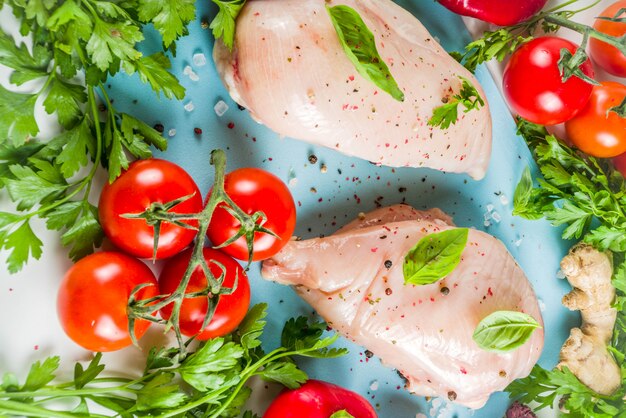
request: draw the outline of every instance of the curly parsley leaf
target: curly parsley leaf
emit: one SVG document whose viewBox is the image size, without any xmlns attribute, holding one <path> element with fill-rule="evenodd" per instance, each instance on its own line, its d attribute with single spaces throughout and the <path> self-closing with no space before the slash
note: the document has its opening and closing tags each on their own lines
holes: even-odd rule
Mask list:
<svg viewBox="0 0 626 418">
<path fill-rule="evenodd" d="M 28 140 L 32 136 L 39 134 L 39 128 L 34 116 L 34 109 L 37 98 L 37 94 L 29 94 L 15 93 L 6 89 L 0 85 L 0 141 L 6 139 L 10 139 L 15 146 L 19 146 Z"/>
<path fill-rule="evenodd" d="M 502 28 L 495 31 L 485 31 L 482 37 L 471 42 L 466 46 L 464 53 L 456 53 L 454 57 L 470 71 L 475 72 L 478 65 L 491 60 L 503 61 L 509 55 L 515 51 L 521 45 L 533 39 L 533 36 L 523 36 L 516 34 L 508 28 Z"/>
<path fill-rule="evenodd" d="M 36 361 L 31 367 L 26 379 L 26 381 L 22 388 L 23 391 L 34 391 L 43 387 L 55 378 L 55 373 L 59 366 L 60 362 L 60 358 L 55 356 L 56 357 L 50 357 L 43 361 L 43 363 Z"/>
<path fill-rule="evenodd" d="M 217 5 L 219 10 L 216 16 L 210 24 L 215 39 L 221 39 L 225 46 L 230 50 L 233 49 L 235 36 L 235 26 L 236 20 L 243 7 L 246 5 L 247 0 L 211 0 Z"/>
<path fill-rule="evenodd" d="M 259 374 L 261 378 L 267 381 L 280 383 L 290 389 L 295 389 L 307 381 L 308 377 L 306 373 L 298 368 L 294 363 L 284 362 L 274 363 L 263 369 Z"/>
<path fill-rule="evenodd" d="M 452 124 L 456 124 L 458 120 L 459 107 L 462 106 L 464 113 L 479 109 L 486 104 L 480 94 L 470 81 L 463 77 L 459 77 L 462 82 L 460 93 L 454 95 L 450 98 L 443 98 L 444 104 L 434 109 L 433 114 L 428 123 L 429 126 L 438 127 L 445 129 L 449 128 Z"/>
<path fill-rule="evenodd" d="M 341 44 L 347 56 L 353 64 L 359 74 L 389 94 L 397 101 L 404 101 L 404 94 L 398 85 L 385 62 L 378 52 L 374 35 L 363 20 L 356 10 L 348 6 L 340 5 L 331 7 L 327 5 L 326 7 Z"/>
</svg>

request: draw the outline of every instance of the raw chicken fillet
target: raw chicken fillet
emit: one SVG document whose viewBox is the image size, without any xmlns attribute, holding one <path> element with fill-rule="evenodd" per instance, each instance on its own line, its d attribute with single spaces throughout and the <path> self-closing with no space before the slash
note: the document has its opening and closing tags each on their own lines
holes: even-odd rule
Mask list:
<svg viewBox="0 0 626 418">
<path fill-rule="evenodd" d="M 468 242 L 459 265 L 450 275 L 434 284 L 421 286 L 405 285 L 402 270 L 404 256 L 419 240 L 428 234 L 454 228 L 450 218 L 438 209 L 420 212 L 404 204 L 377 210 L 346 226 L 332 236 L 301 241 L 291 241 L 277 256 L 263 263 L 262 276 L 267 279 L 294 286 L 298 294 L 314 308 L 338 332 L 379 356 L 386 365 L 396 368 L 406 377 L 408 390 L 420 395 L 445 397 L 471 408 L 482 407 L 493 392 L 503 390 L 512 380 L 528 375 L 541 353 L 544 338 L 543 329 L 537 329 L 526 343 L 516 350 L 502 354 L 484 351 L 472 339 L 473 332 L 482 319 L 497 310 L 523 311 L 542 323 L 538 302 L 530 283 L 503 244 L 495 238 L 483 232 L 470 229 Z"/>
<path fill-rule="evenodd" d="M 358 74 L 342 47 L 325 6 L 325 0 L 255 0 L 247 2 L 237 20 L 235 44 L 232 54 L 220 41 L 215 44 L 214 57 L 220 75 L 234 100 L 249 110 L 254 118 L 281 135 L 300 139 L 387 166 L 428 167 L 449 172 L 466 173 L 478 180 L 485 175 L 491 152 L 491 120 L 488 105 L 466 113 L 459 107 L 459 122 L 444 130 L 426 125 L 436 109 L 461 90 L 461 77 L 468 79 L 484 99 L 484 93 L 473 75 L 451 58 L 415 17 L 390 0 L 350 0 L 329 2 L 330 7 L 341 4 L 354 8 L 374 34 L 378 50 L 405 96 L 404 102 L 399 102 Z"/>
</svg>

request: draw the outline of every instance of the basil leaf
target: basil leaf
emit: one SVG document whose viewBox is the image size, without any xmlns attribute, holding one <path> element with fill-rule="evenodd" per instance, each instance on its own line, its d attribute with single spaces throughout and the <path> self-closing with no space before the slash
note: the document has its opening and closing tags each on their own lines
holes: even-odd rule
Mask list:
<svg viewBox="0 0 626 418">
<path fill-rule="evenodd" d="M 437 233 L 429 234 L 420 240 L 407 254 L 404 260 L 403 269 L 405 284 L 425 285 L 434 283 L 450 274 L 458 265 L 461 259 L 461 255 L 466 245 L 469 231 L 467 228 L 457 228 Z"/>
<path fill-rule="evenodd" d="M 331 418 L 355 418 L 355 417 L 345 410 L 341 410 L 334 413 L 329 417 Z"/>
<path fill-rule="evenodd" d="M 332 7 L 326 7 L 343 48 L 346 54 L 360 75 L 367 79 L 399 101 L 404 101 L 404 95 L 384 61 L 379 54 L 376 45 L 374 36 L 356 10 L 348 6 L 339 5 Z"/>
<path fill-rule="evenodd" d="M 496 311 L 484 318 L 478 325 L 473 335 L 474 341 L 484 350 L 494 352 L 507 352 L 515 349 L 521 346 L 528 341 L 535 329 L 541 328 L 538 322 L 531 316 L 520 312 L 512 311 Z"/>
</svg>

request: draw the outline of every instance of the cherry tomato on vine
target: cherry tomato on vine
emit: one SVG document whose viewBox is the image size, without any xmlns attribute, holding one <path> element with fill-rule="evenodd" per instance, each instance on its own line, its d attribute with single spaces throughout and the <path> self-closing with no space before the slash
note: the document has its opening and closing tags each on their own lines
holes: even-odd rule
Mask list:
<svg viewBox="0 0 626 418">
<path fill-rule="evenodd" d="M 621 77 L 626 77 L 626 56 L 615 47 L 595 38 L 590 38 L 589 45 L 589 52 L 595 63 L 611 74 Z M 593 26 L 598 31 L 609 35 L 618 37 L 626 35 L 626 23 L 613 22 L 597 18 Z M 621 9 L 626 9 L 626 0 L 622 0 L 614 3 L 601 13 L 599 17 L 605 17 L 614 18 Z M 621 18 L 626 18 L 626 12 L 618 16 Z"/>
<path fill-rule="evenodd" d="M 100 197 L 99 208 L 99 216 L 106 236 L 119 248 L 131 255 L 142 258 L 151 258 L 153 254 L 154 240 L 154 228 L 143 219 L 128 219 L 121 215 L 141 213 L 154 204 L 163 204 L 194 194 L 191 198 L 173 207 L 169 212 L 197 214 L 203 209 L 201 193 L 192 178 L 179 165 L 163 160 L 157 159 L 137 160 L 111 184 L 106 184 Z M 163 221 L 160 231 L 156 258 L 161 259 L 170 257 L 178 253 L 188 246 L 195 237 L 196 231 L 171 224 Z M 189 225 L 197 226 L 197 221 L 186 221 Z"/>
<path fill-rule="evenodd" d="M 624 153 L 614 158 L 613 161 L 615 167 L 625 178 L 626 176 L 626 153 Z"/>
<path fill-rule="evenodd" d="M 240 209 L 250 215 L 258 211 L 263 212 L 267 218 L 263 226 L 275 233 L 278 237 L 266 233 L 256 232 L 254 238 L 254 247 L 253 260 L 257 261 L 269 258 L 277 253 L 290 239 L 294 231 L 296 222 L 296 210 L 294 201 L 286 185 L 276 176 L 266 171 L 255 168 L 241 168 L 226 175 L 224 188 L 226 193 Z M 223 204 L 216 208 L 211 220 L 208 231 L 208 236 L 214 245 L 218 246 L 237 234 L 241 224 L 230 213 L 225 210 Z M 220 250 L 240 260 L 248 260 L 248 251 L 245 238 L 241 238 Z"/>
<path fill-rule="evenodd" d="M 182 304 L 179 319 L 179 325 L 182 333 L 187 336 L 197 335 L 198 340 L 204 340 L 225 335 L 235 330 L 247 313 L 250 302 L 250 288 L 247 276 L 242 267 L 228 255 L 213 249 L 205 248 L 203 254 L 213 275 L 218 278 L 222 275 L 223 271 L 220 265 L 225 268 L 225 275 L 222 287 L 233 288 L 237 277 L 237 284 L 233 293 L 229 295 L 221 295 L 212 319 L 206 327 L 200 332 L 208 307 L 207 297 L 198 297 L 185 299 Z M 190 262 L 193 250 L 189 249 L 166 261 L 158 281 L 161 294 L 167 295 L 173 293 L 179 285 Z M 201 268 L 197 267 L 192 274 L 186 293 L 200 292 L 207 287 L 207 279 Z M 160 310 L 161 316 L 165 319 L 169 319 L 171 315 L 173 306 L 169 304 Z"/>
<path fill-rule="evenodd" d="M 602 84 L 593 88 L 592 94 L 585 108 L 565 124 L 568 137 L 575 146 L 584 152 L 595 157 L 606 158 L 614 157 L 626 152 L 626 119 L 621 117 L 616 112 L 608 112 L 611 108 L 619 106 L 626 97 L 626 86 L 616 82 L 603 82 Z"/>
<path fill-rule="evenodd" d="M 377 414 L 368 401 L 358 394 L 333 384 L 316 380 L 309 380 L 299 388 L 292 390 L 285 390 L 278 395 L 264 414 L 262 418 L 329 418 L 338 411 L 345 411 L 356 418 L 376 418 Z"/>
<path fill-rule="evenodd" d="M 573 76 L 564 83 L 558 66 L 562 49 L 568 49 L 573 55 L 578 46 L 567 40 L 556 37 L 539 37 L 521 46 L 511 57 L 505 69 L 503 77 L 504 94 L 510 106 L 522 117 L 534 123 L 545 125 L 552 125 L 561 123 L 571 118 L 584 107 L 592 92 L 592 85 L 577 77 Z M 593 68 L 590 60 L 586 60 L 581 67 L 583 73 L 590 77 L 594 76 Z"/>
<path fill-rule="evenodd" d="M 86 257 L 77 262 L 66 274 L 60 286 L 57 298 L 57 311 L 62 326 L 67 335 L 75 342 L 88 350 L 103 352 L 121 349 L 132 343 L 129 333 L 129 323 L 127 315 L 127 305 L 130 297 L 136 286 L 147 284 L 151 285 L 139 290 L 135 296 L 137 300 L 147 299 L 158 295 L 158 287 L 154 274 L 143 262 L 124 254 L 113 252 L 99 252 Z M 150 322 L 145 320 L 136 320 L 134 326 L 135 336 L 139 339 L 148 329 Z"/>
</svg>

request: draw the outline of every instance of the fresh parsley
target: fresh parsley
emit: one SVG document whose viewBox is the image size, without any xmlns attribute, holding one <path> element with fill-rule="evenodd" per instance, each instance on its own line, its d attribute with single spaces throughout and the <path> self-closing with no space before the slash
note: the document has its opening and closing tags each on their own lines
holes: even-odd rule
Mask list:
<svg viewBox="0 0 626 418">
<path fill-rule="evenodd" d="M 553 406 L 558 398 L 570 416 L 586 418 L 626 418 L 623 399 L 626 395 L 626 363 L 624 359 L 626 351 L 626 251 L 626 186 L 624 178 L 607 162 L 584 154 L 560 141 L 543 127 L 518 119 L 518 130 L 533 153 L 542 177 L 533 179 L 530 169 L 526 169 L 516 189 L 514 201 L 514 214 L 529 219 L 548 218 L 554 225 L 563 227 L 563 239 L 581 239 L 600 250 L 612 250 L 615 268 L 612 282 L 616 290 L 617 296 L 614 304 L 618 313 L 611 344 L 608 348 L 622 369 L 622 385 L 619 391 L 609 397 L 597 394 L 580 382 L 568 368 L 546 370 L 537 364 L 527 378 L 515 380 L 506 390 L 511 397 L 525 403 L 537 402 L 536 410 Z"/>
<path fill-rule="evenodd" d="M 331 7 L 326 4 L 326 7 L 343 49 L 359 74 L 399 101 L 404 101 L 404 94 L 398 85 L 385 62 L 381 57 L 377 49 L 374 35 L 363 20 L 356 10 L 348 6 L 340 5 Z"/>
<path fill-rule="evenodd" d="M 215 39 L 222 39 L 223 43 L 229 50 L 233 50 L 236 30 L 236 20 L 243 7 L 246 5 L 247 0 L 211 0 L 217 5 L 219 10 L 216 16 L 210 25 Z"/>
<path fill-rule="evenodd" d="M 33 364 L 25 381 L 22 385 L 14 374 L 6 373 L 0 384 L 0 415 L 49 416 L 88 416 L 91 405 L 96 404 L 116 415 L 124 417 L 153 415 L 164 416 L 205 416 L 210 418 L 239 416 L 252 391 L 245 385 L 254 375 L 296 389 L 309 378 L 291 359 L 296 356 L 324 358 L 340 356 L 346 353 L 346 349 L 329 349 L 339 335 L 324 336 L 319 330 L 326 326 L 303 318 L 292 320 L 287 324 L 298 324 L 298 329 L 287 325 L 283 331 L 283 340 L 291 342 L 289 347 L 283 346 L 267 353 L 262 350 L 260 338 L 265 326 L 266 304 L 260 304 L 252 308 L 236 332 L 229 336 L 210 340 L 201 344 L 195 352 L 182 358 L 178 348 L 152 349 L 148 355 L 144 375 L 133 378 L 104 377 L 105 368 L 99 352 L 86 367 L 80 363 L 76 363 L 73 380 L 60 383 L 54 382 L 60 359 L 55 356 Z M 70 401 L 67 413 L 51 407 L 50 403 L 61 399 L 75 400 L 76 409 Z M 247 410 L 242 416 L 252 418 L 256 416 Z"/>
<path fill-rule="evenodd" d="M 486 104 L 476 88 L 472 85 L 470 81 L 463 77 L 459 77 L 462 82 L 461 89 L 459 93 L 452 96 L 443 98 L 444 104 L 434 109 L 433 114 L 428 123 L 429 126 L 438 127 L 445 130 L 458 121 L 459 107 L 462 106 L 464 113 L 479 109 Z"/>
<path fill-rule="evenodd" d="M 48 228 L 62 231 L 62 243 L 70 248 L 70 257 L 77 259 L 92 252 L 101 243 L 102 233 L 96 209 L 88 200 L 94 177 L 100 165 L 108 169 L 110 181 L 114 180 L 129 163 L 129 157 L 150 158 L 152 147 L 164 150 L 167 142 L 157 131 L 129 115 L 116 111 L 103 86 L 105 78 L 123 69 L 130 74 L 135 73 L 157 93 L 169 98 L 184 98 L 185 90 L 168 70 L 171 61 L 163 52 L 145 56 L 135 46 L 144 39 L 142 32 L 143 25 L 152 24 L 162 35 L 164 50 L 174 51 L 174 41 L 187 33 L 187 25 L 195 16 L 195 2 L 191 0 L 136 0 L 123 2 L 90 0 L 44 1 L 27 2 L 10 0 L 3 3 L 11 8 L 21 25 L 21 33 L 33 37 L 32 51 L 0 30 L 0 63 L 12 69 L 10 82 L 17 86 L 32 80 L 41 80 L 42 87 L 33 93 L 18 93 L 0 86 L 0 189 L 4 188 L 15 205 L 16 213 L 0 213 L 0 249 L 8 253 L 8 271 L 13 272 L 20 270 L 30 257 L 38 259 L 42 253 L 42 243 L 31 227 L 31 221 L 37 217 L 44 219 Z M 39 99 L 48 114 L 56 114 L 62 132 L 47 142 L 37 139 L 40 130 L 34 116 L 35 104 Z"/>
<path fill-rule="evenodd" d="M 405 256 L 403 266 L 403 272 L 405 284 L 420 285 L 425 285 L 434 283 L 442 279 L 452 272 L 458 265 L 461 260 L 461 256 L 466 246 L 469 232 L 468 228 L 456 228 L 437 233 L 432 233 L 422 238 Z"/>
</svg>

